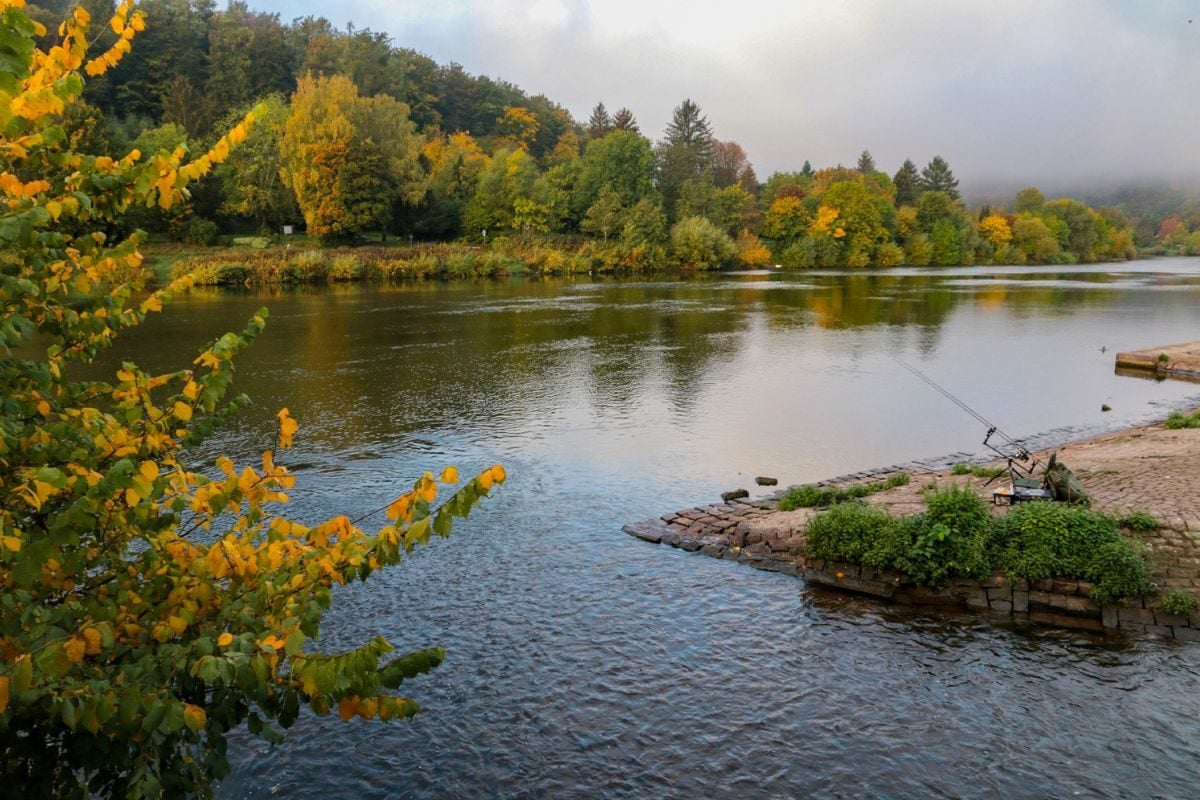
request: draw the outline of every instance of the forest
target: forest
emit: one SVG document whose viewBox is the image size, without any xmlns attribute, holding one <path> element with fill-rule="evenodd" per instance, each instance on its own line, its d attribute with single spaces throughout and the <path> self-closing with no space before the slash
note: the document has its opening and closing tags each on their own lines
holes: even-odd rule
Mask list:
<svg viewBox="0 0 1200 800">
<path fill-rule="evenodd" d="M 922 167 L 907 159 L 894 173 L 880 167 L 865 149 L 855 165 L 814 169 L 808 162 L 760 181 L 739 143 L 720 139 L 700 107 L 688 98 L 679 103 L 661 137 L 652 141 L 628 107 L 610 112 L 602 101 L 582 123 L 556 102 L 500 80 L 468 74 L 459 63 L 442 64 L 371 29 L 336 29 L 327 19 L 307 17 L 288 22 L 235 1 L 222 11 L 213 0 L 145 0 L 146 29 L 120 66 L 90 82 L 70 121 L 72 139 L 82 152 L 204 151 L 252 109 L 257 118 L 246 141 L 192 191 L 192 203 L 170 209 L 140 208 L 128 221 L 162 238 L 198 245 L 216 244 L 240 233 L 275 238 L 287 224 L 323 245 L 384 241 L 537 243 L 580 256 L 590 269 L 633 270 L 781 264 L 788 267 L 1074 263 L 1126 259 L 1136 255 L 1133 223 L 1114 207 L 1095 209 L 1075 199 L 1046 199 L 1035 187 L 1022 190 L 1010 204 L 967 209 L 948 161 L 934 154 Z M 51 32 L 70 4 L 60 0 L 32 8 Z M 111 0 L 83 2 L 98 19 L 111 14 Z"/>
</svg>

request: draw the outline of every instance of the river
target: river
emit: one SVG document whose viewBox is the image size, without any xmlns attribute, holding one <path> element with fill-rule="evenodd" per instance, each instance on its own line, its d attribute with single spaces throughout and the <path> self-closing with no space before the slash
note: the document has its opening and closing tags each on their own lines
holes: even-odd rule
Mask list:
<svg viewBox="0 0 1200 800">
<path fill-rule="evenodd" d="M 379 507 L 422 471 L 456 463 L 464 473 L 501 461 L 510 481 L 447 540 L 435 542 L 399 567 L 337 592 L 319 646 L 334 651 L 382 634 L 402 649 L 441 644 L 449 652 L 444 666 L 404 688 L 426 709 L 413 721 L 387 724 L 303 717 L 279 748 L 239 735 L 230 751 L 235 773 L 219 788 L 222 798 L 435 797 L 1192 797 L 1200 770 L 1200 647 L 1151 640 L 1106 644 L 1068 633 L 995 627 L 970 617 L 924 616 L 821 592 L 799 580 L 639 542 L 620 533 L 621 524 L 707 500 L 769 474 L 786 485 L 927 456 L 980 449 L 982 426 L 888 356 L 902 357 L 1013 435 L 1113 428 L 1200 402 L 1200 385 L 1114 376 L 1114 351 L 1195 339 L 1200 318 L 1200 258 L 1096 266 L 730 273 L 689 279 L 532 279 L 193 293 L 120 344 L 118 354 L 162 370 L 185 365 L 207 338 L 237 327 L 260 305 L 271 309 L 268 330 L 239 362 L 237 386 L 257 404 L 205 447 L 251 461 L 273 438 L 273 411 L 286 405 L 302 426 L 288 460 L 299 468 L 294 513 L 307 521 Z"/>
</svg>

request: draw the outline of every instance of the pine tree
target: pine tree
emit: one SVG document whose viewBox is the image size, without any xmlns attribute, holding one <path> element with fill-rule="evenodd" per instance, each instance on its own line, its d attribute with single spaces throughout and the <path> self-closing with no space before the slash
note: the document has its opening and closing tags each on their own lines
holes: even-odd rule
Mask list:
<svg viewBox="0 0 1200 800">
<path fill-rule="evenodd" d="M 805 160 L 800 171 L 800 174 L 807 178 L 811 178 L 815 175 L 815 171 L 808 160 Z"/>
<path fill-rule="evenodd" d="M 632 112 L 627 107 L 622 107 L 613 116 L 612 123 L 614 130 L 623 130 L 635 132 L 639 132 L 639 126 Z"/>
<path fill-rule="evenodd" d="M 604 135 L 613 130 L 613 121 L 609 114 L 603 102 L 599 102 L 594 108 L 588 123 L 588 131 L 590 136 L 594 139 L 602 138 Z"/>
<path fill-rule="evenodd" d="M 940 156 L 935 156 L 920 173 L 920 188 L 924 191 L 942 191 L 949 195 L 956 200 L 960 198 L 960 194 L 957 189 L 958 181 L 954 176 L 949 164 Z"/>
<path fill-rule="evenodd" d="M 921 176 L 911 159 L 906 159 L 893 178 L 896 191 L 896 206 L 911 205 L 915 203 L 921 190 Z"/>
<path fill-rule="evenodd" d="M 659 187 L 669 219 L 674 219 L 675 206 L 681 188 L 685 182 L 707 176 L 710 182 L 716 146 L 708 120 L 702 113 L 698 105 L 686 98 L 674 111 L 672 118 L 657 149 L 660 174 Z"/>
<path fill-rule="evenodd" d="M 860 155 L 857 165 L 858 171 L 865 175 L 873 174 L 876 170 L 876 165 L 872 156 L 868 150 L 864 149 Z"/>
</svg>

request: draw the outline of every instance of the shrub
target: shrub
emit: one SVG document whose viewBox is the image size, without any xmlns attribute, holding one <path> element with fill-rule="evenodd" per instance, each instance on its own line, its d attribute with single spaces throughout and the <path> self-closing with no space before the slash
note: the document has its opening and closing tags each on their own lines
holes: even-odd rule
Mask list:
<svg viewBox="0 0 1200 800">
<path fill-rule="evenodd" d="M 875 547 L 877 542 L 896 522 L 886 511 L 856 502 L 837 504 L 809 521 L 806 532 L 808 554 L 812 558 L 863 563 L 868 553 Z"/>
<path fill-rule="evenodd" d="M 341 282 L 357 280 L 363 275 L 363 265 L 354 255 L 343 254 L 334 257 L 327 274 L 327 280 L 334 282 Z"/>
<path fill-rule="evenodd" d="M 1121 537 L 1103 544 L 1091 557 L 1084 576 L 1093 582 L 1091 597 L 1098 605 L 1107 605 L 1122 598 L 1148 594 L 1152 589 L 1149 566 L 1145 555 L 1135 544 Z"/>
<path fill-rule="evenodd" d="M 1180 616 L 1191 616 L 1200 604 L 1195 596 L 1186 590 L 1176 588 L 1167 593 L 1159 602 L 1159 607 L 1168 613 Z"/>
<path fill-rule="evenodd" d="M 684 268 L 705 270 L 718 268 L 732 261 L 736 254 L 736 248 L 732 239 L 722 230 L 704 217 L 692 216 L 679 221 L 671 228 L 671 253 L 676 262 Z"/>
<path fill-rule="evenodd" d="M 936 586 L 953 576 L 982 577 L 991 572 L 987 546 L 990 516 L 986 503 L 972 491 L 964 487 L 952 486 L 927 492 L 927 512 L 903 518 L 889 536 L 880 539 L 869 558 L 871 567 L 897 569 L 918 584 Z"/>
<path fill-rule="evenodd" d="M 1120 525 L 1134 531 L 1141 532 L 1151 532 L 1160 528 L 1160 521 L 1150 513 L 1145 511 L 1139 510 L 1131 513 L 1119 521 Z"/>
<path fill-rule="evenodd" d="M 213 221 L 199 217 L 192 217 L 185 225 L 183 231 L 183 241 L 189 244 L 208 246 L 215 244 L 219 240 L 220 232 L 218 225 Z"/>
</svg>

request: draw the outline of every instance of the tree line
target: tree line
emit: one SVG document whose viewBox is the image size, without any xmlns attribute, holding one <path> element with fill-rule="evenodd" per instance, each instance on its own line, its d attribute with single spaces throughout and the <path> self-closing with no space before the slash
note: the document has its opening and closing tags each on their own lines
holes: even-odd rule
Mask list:
<svg viewBox="0 0 1200 800">
<path fill-rule="evenodd" d="M 71 122 L 78 148 L 95 153 L 186 149 L 198 153 L 253 107 L 259 119 L 243 145 L 195 188 L 188 208 L 136 210 L 129 223 L 195 243 L 214 243 L 222 233 L 268 230 L 302 222 L 309 235 L 327 243 L 388 234 L 432 240 L 570 236 L 613 267 L 648 268 L 674 263 L 703 269 L 737 261 L 747 265 L 832 266 L 1074 262 L 1128 258 L 1135 252 L 1129 222 L 1113 209 L 1097 211 L 1075 200 L 1044 200 L 1035 188 L 1022 191 L 1009 208 L 987 207 L 972 213 L 963 205 L 952 168 L 938 155 L 920 169 L 909 159 L 893 174 L 880 170 L 866 150 L 855 166 L 778 172 L 761 182 L 739 143 L 719 140 L 698 104 L 682 100 L 657 142 L 644 135 L 631 109 L 597 104 L 585 124 L 545 96 L 531 96 L 513 84 L 467 73 L 459 64 L 442 65 L 369 29 L 337 29 L 324 18 L 306 17 L 287 23 L 235 1 L 222 11 L 210 0 L 145 0 L 146 32 L 120 66 L 91 83 Z M 49 0 L 33 10 L 50 21 L 66 12 L 67 0 Z M 112 0 L 84 0 L 96 16 L 111 13 Z"/>
</svg>

